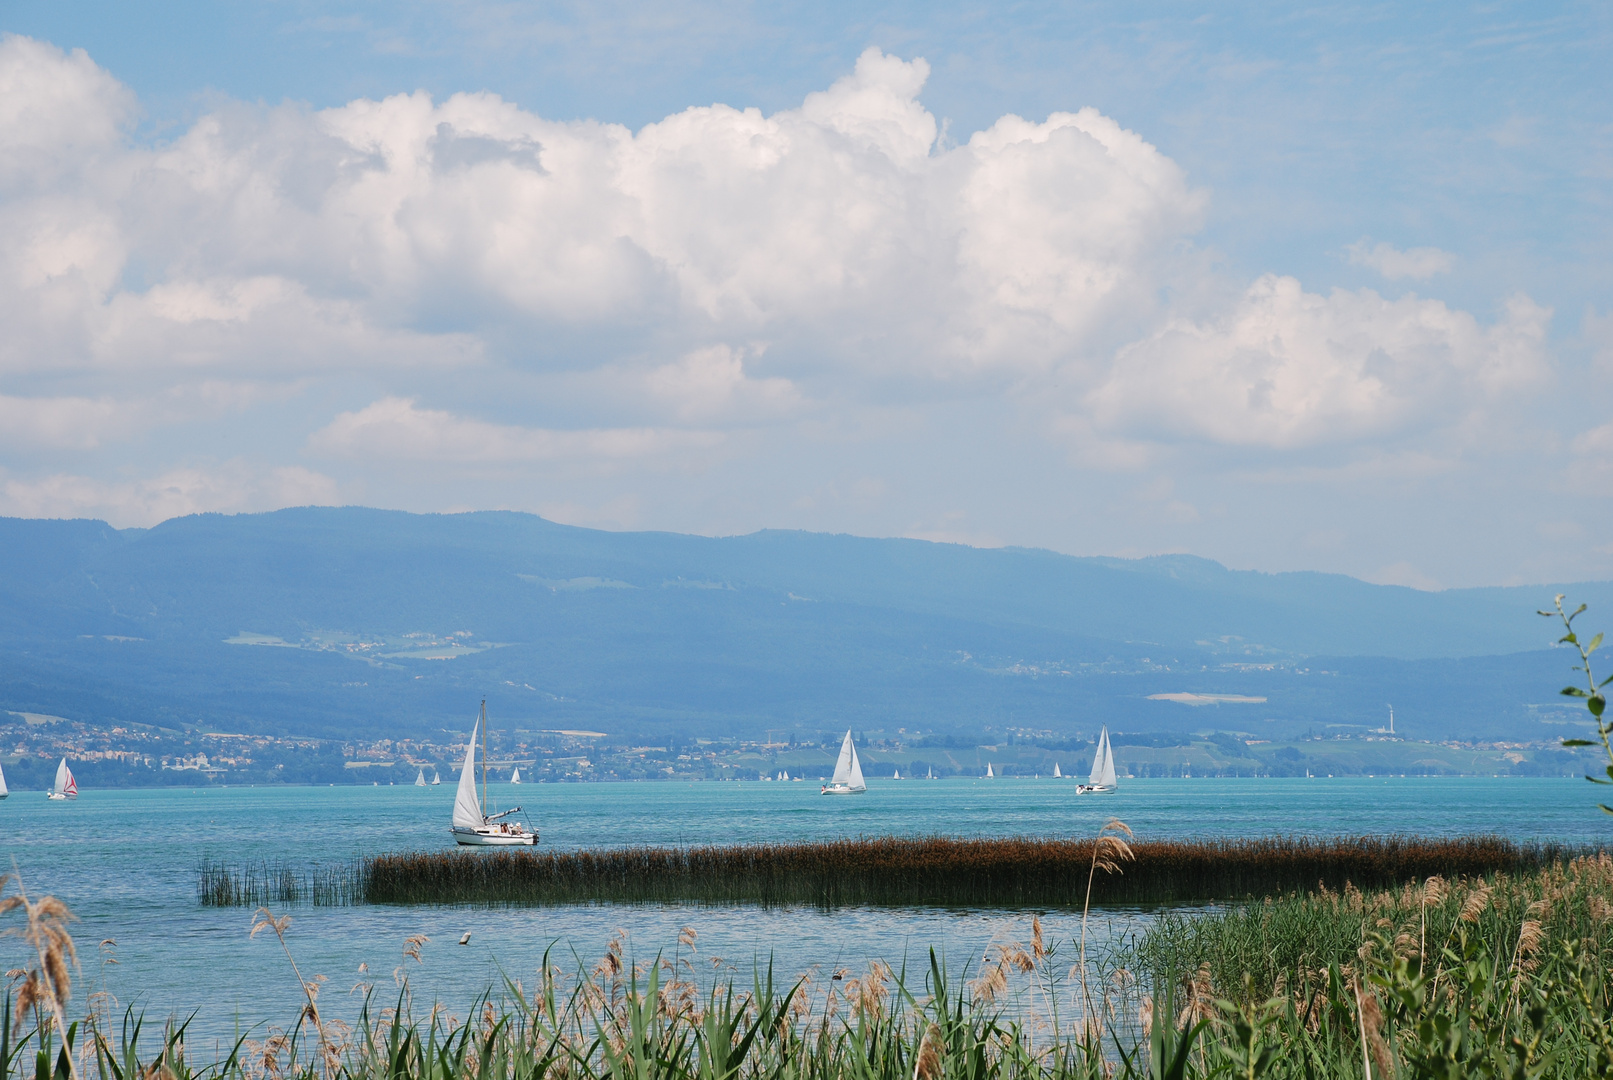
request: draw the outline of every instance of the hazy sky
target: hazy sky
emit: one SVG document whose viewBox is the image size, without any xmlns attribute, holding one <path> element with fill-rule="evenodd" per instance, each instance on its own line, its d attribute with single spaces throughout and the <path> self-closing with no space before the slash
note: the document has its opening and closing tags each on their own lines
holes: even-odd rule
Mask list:
<svg viewBox="0 0 1613 1080">
<path fill-rule="evenodd" d="M 156 5 L 10 0 L 0 16 L 0 515 L 97 517 L 135 526 L 198 510 L 249 511 L 318 501 L 430 510 L 515 507 L 576 524 L 723 534 L 778 527 L 1042 546 L 1077 554 L 1191 551 L 1243 568 L 1331 570 L 1420 587 L 1613 577 L 1613 19 L 1607 4 L 1243 5 L 1236 10 L 1173 4 L 647 4 L 191 2 Z"/>
</svg>

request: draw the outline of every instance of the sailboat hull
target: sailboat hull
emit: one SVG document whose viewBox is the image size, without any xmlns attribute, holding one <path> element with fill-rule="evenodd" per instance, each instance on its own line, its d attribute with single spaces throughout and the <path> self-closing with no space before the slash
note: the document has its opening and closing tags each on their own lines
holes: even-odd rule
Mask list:
<svg viewBox="0 0 1613 1080">
<path fill-rule="evenodd" d="M 854 795 L 866 793 L 866 787 L 853 787 L 847 784 L 836 784 L 832 783 L 824 786 L 820 789 L 820 794 L 827 795 Z"/>
<path fill-rule="evenodd" d="M 1077 787 L 1075 794 L 1079 795 L 1092 794 L 1114 794 L 1118 791 L 1116 786 L 1110 786 L 1082 784 Z"/>
<path fill-rule="evenodd" d="M 47 793 L 47 799 L 55 801 L 65 801 L 76 798 L 76 795 L 71 795 L 52 791 Z"/>
<path fill-rule="evenodd" d="M 500 832 L 495 825 L 482 828 L 472 829 L 454 827 L 450 830 L 457 844 L 468 846 L 534 846 L 539 838 L 535 833 L 522 832 L 518 833 Z"/>
</svg>

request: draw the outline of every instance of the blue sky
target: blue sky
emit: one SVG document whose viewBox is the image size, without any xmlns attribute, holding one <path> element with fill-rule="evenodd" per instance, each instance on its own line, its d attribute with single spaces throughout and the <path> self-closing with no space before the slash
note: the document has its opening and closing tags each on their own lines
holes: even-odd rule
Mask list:
<svg viewBox="0 0 1613 1080">
<path fill-rule="evenodd" d="M 1032 545 L 1079 553 L 1189 551 L 1258 569 L 1323 569 L 1423 587 L 1609 576 L 1607 382 L 1613 366 L 1613 87 L 1606 71 L 1613 24 L 1605 5 L 893 5 L 167 4 L 154 12 L 107 4 L 12 2 L 0 14 L 12 169 L 1 170 L 0 315 L 17 330 L 0 357 L 0 514 L 92 516 L 141 525 L 181 512 L 342 500 L 429 511 L 505 505 L 583 524 L 724 533 L 774 526 Z"/>
</svg>

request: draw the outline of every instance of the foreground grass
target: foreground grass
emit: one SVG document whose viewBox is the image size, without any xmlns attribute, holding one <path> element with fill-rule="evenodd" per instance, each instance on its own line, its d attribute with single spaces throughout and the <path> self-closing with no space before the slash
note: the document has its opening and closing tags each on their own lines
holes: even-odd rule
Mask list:
<svg viewBox="0 0 1613 1080">
<path fill-rule="evenodd" d="M 1532 871 L 1450 881 L 1437 877 L 1387 890 L 1327 889 L 1247 903 L 1192 919 L 1167 917 L 1141 939 L 1101 958 L 1046 943 L 1033 919 L 1022 942 L 998 942 L 976 968 L 951 974 L 934 955 L 922 972 L 894 972 L 882 965 L 783 982 L 764 969 L 742 984 L 700 962 L 692 929 L 664 954 L 635 962 L 618 938 L 597 961 L 563 969 L 546 960 L 530 989 L 513 980 L 460 1016 L 413 1003 L 405 971 L 420 959 L 424 938 L 404 942 L 404 963 L 350 1026 L 321 1014 L 316 978 L 287 967 L 305 991 L 307 1005 L 288 1027 L 253 1033 L 221 1061 L 192 1061 L 181 1026 L 143 1051 L 135 1018 L 114 1022 L 106 1005 L 70 1027 L 56 977 L 63 945 L 34 905 L 26 932 L 40 945 L 40 965 L 19 975 L 20 999 L 5 1004 L 21 1025 L 0 1038 L 0 1079 L 68 1080 L 93 1074 L 101 1080 L 316 1080 L 575 1080 L 886 1077 L 892 1080 L 1265 1077 L 1400 1078 L 1613 1076 L 1613 1002 L 1607 976 L 1613 941 L 1613 861 L 1604 855 Z M 294 960 L 289 918 L 261 912 L 253 932 L 269 932 Z"/>
<path fill-rule="evenodd" d="M 202 865 L 198 892 L 203 905 L 316 904 L 567 904 L 592 902 L 799 905 L 909 905 L 1080 907 L 1087 893 L 1095 840 L 895 838 L 810 843 L 559 852 L 501 849 L 466 849 L 374 856 L 347 866 L 300 873 L 282 867 Z M 1384 888 L 1439 875 L 1447 878 L 1539 870 L 1578 853 L 1556 845 L 1520 845 L 1498 837 L 1451 838 L 1365 837 L 1334 839 L 1281 838 L 1133 843 L 1126 873 L 1102 875 L 1091 882 L 1093 903 L 1197 902 L 1317 888 Z"/>
</svg>

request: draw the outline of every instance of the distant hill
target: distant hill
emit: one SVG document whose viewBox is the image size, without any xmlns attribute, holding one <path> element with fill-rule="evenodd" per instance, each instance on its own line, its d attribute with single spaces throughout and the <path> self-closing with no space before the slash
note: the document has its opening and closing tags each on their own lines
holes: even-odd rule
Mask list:
<svg viewBox="0 0 1613 1080">
<path fill-rule="evenodd" d="M 98 521 L 0 520 L 0 708 L 90 720 L 279 734 L 372 736 L 459 727 L 481 698 L 509 725 L 692 736 L 845 728 L 965 731 L 1012 727 L 1076 734 L 1097 729 L 1283 731 L 1383 724 L 1393 701 L 1399 730 L 1425 738 L 1550 738 L 1580 716 L 1554 695 L 1567 676 L 1568 657 L 1546 648 L 1556 635 L 1534 612 L 1560 590 L 1613 616 L 1610 583 L 1421 592 L 1320 573 L 1248 573 L 1184 555 L 1132 560 L 780 531 L 725 538 L 587 530 L 510 512 L 422 515 L 357 508 L 303 508 L 258 515 L 184 517 L 147 530 L 118 530 Z"/>
</svg>

